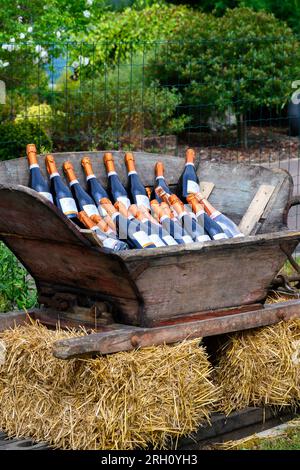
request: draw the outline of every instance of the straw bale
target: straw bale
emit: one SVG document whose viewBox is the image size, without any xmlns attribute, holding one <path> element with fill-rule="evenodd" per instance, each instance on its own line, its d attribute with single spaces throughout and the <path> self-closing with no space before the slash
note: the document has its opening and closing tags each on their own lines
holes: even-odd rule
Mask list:
<svg viewBox="0 0 300 470">
<path fill-rule="evenodd" d="M 46 441 L 57 447 L 67 449 L 125 449 L 175 446 L 179 437 L 190 433 L 209 420 L 210 411 L 218 397 L 218 388 L 210 381 L 212 371 L 205 352 L 198 339 L 183 342 L 173 346 L 164 345 L 90 359 L 75 359 L 64 361 L 54 358 L 51 352 L 53 342 L 59 339 L 86 333 L 60 330 L 51 331 L 36 323 L 26 326 L 20 326 L 0 334 L 0 340 L 6 351 L 4 364 L 0 365 L 0 427 L 10 435 L 30 437 L 38 441 Z"/>
<path fill-rule="evenodd" d="M 300 318 L 290 321 L 278 323 L 274 325 L 236 333 L 229 335 L 227 340 L 218 353 L 218 360 L 215 373 L 216 381 L 222 388 L 222 397 L 218 405 L 218 409 L 228 414 L 232 411 L 250 406 L 260 406 L 269 405 L 278 407 L 291 406 L 296 406 L 300 398 Z"/>
</svg>

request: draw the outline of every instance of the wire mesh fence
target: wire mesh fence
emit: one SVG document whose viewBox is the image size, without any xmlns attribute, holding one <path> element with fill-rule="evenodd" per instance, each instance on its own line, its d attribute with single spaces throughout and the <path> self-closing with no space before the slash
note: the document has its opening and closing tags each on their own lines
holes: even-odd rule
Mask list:
<svg viewBox="0 0 300 470">
<path fill-rule="evenodd" d="M 300 77 L 300 51 L 298 40 L 283 36 L 274 38 L 267 36 L 263 38 L 246 38 L 220 43 L 220 39 L 196 42 L 190 41 L 131 42 L 65 43 L 57 52 L 55 44 L 3 44 L 1 50 L 0 79 L 6 88 L 6 100 L 0 107 L 1 118 L 0 131 L 0 159 L 15 158 L 24 154 L 25 145 L 31 141 L 35 142 L 41 152 L 107 149 L 126 149 L 182 155 L 187 146 L 194 147 L 201 159 L 270 165 L 287 169 L 294 177 L 295 193 L 299 193 L 299 145 L 300 111 L 295 103 L 292 112 L 289 104 L 292 98 L 297 98 L 297 81 Z M 291 212 L 290 223 L 292 228 L 299 227 L 300 215 L 295 207 Z"/>
</svg>

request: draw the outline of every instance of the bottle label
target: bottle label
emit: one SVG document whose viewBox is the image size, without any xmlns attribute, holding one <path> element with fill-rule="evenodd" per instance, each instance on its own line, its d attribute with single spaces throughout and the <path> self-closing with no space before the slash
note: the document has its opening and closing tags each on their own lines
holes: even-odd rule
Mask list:
<svg viewBox="0 0 300 470">
<path fill-rule="evenodd" d="M 142 205 L 146 207 L 148 209 L 150 209 L 150 204 L 149 200 L 147 196 L 138 194 L 139 195 L 135 195 L 136 201 L 137 206 L 141 206 Z"/>
<path fill-rule="evenodd" d="M 203 215 L 204 214 L 204 210 L 202 209 L 200 210 L 196 213 L 196 218 L 197 218 Z"/>
<path fill-rule="evenodd" d="M 165 246 L 165 245 L 158 235 L 156 234 L 150 234 L 149 236 L 150 240 L 154 243 L 156 247 L 160 247 Z"/>
<path fill-rule="evenodd" d="M 217 233 L 219 234 L 215 234 L 213 237 L 214 240 L 226 239 L 228 238 L 225 233 Z"/>
<path fill-rule="evenodd" d="M 178 221 L 179 220 L 181 220 L 183 216 L 185 216 L 189 214 L 185 211 L 181 212 L 183 213 L 177 214 Z"/>
<path fill-rule="evenodd" d="M 193 239 L 189 236 L 188 235 L 184 235 L 182 238 L 186 244 L 191 243 L 193 243 Z"/>
<path fill-rule="evenodd" d="M 98 210 L 99 214 L 103 217 L 107 216 L 107 212 L 99 203 L 98 208 Z"/>
<path fill-rule="evenodd" d="M 46 198 L 48 200 L 53 203 L 53 198 L 51 193 L 47 192 L 39 192 L 39 194 Z"/>
<path fill-rule="evenodd" d="M 120 196 L 116 199 L 120 202 L 123 203 L 123 204 L 126 208 L 127 210 L 131 204 L 130 200 L 125 196 Z"/>
<path fill-rule="evenodd" d="M 185 163 L 185 166 L 190 166 L 188 165 L 193 166 L 194 166 L 194 163 L 190 162 L 186 162 L 188 163 Z"/>
<path fill-rule="evenodd" d="M 114 175 L 118 174 L 114 171 L 110 171 L 112 172 L 108 172 L 107 176 L 109 177 L 113 175 Z"/>
<path fill-rule="evenodd" d="M 39 168 L 39 165 L 35 163 L 36 164 L 31 164 L 29 167 L 30 170 L 34 168 Z"/>
<path fill-rule="evenodd" d="M 149 238 L 147 234 L 145 232 L 141 231 L 136 231 L 138 232 L 133 233 L 133 236 L 143 248 L 147 247 L 148 246 L 152 243 Z"/>
<path fill-rule="evenodd" d="M 166 235 L 162 237 L 164 241 L 165 241 L 168 246 L 176 245 L 178 244 L 170 235 Z"/>
<path fill-rule="evenodd" d="M 71 181 L 70 180 L 69 185 L 70 187 L 74 185 L 74 184 L 78 184 L 80 182 L 76 179 L 75 179 Z"/>
<path fill-rule="evenodd" d="M 135 171 L 129 171 L 128 174 L 128 176 L 135 174 L 137 174 L 137 172 Z"/>
<path fill-rule="evenodd" d="M 53 172 L 55 173 L 50 174 L 50 179 L 55 178 L 53 177 L 59 176 L 59 173 L 57 172 Z"/>
<path fill-rule="evenodd" d="M 190 180 L 188 180 L 187 183 L 187 193 L 196 193 L 200 191 L 200 188 L 197 182 Z"/>
<path fill-rule="evenodd" d="M 207 235 L 203 234 L 205 235 L 200 235 L 196 237 L 197 241 L 200 242 L 211 241 L 211 238 Z"/>
<path fill-rule="evenodd" d="M 104 240 L 103 241 L 103 246 L 107 248 L 114 249 L 114 248 L 118 242 L 116 239 L 110 238 L 109 237 Z"/>
<path fill-rule="evenodd" d="M 86 177 L 86 181 L 90 180 L 91 179 L 96 178 L 94 174 L 91 174 Z"/>
<path fill-rule="evenodd" d="M 218 216 L 222 214 L 218 211 L 216 211 L 214 212 L 209 216 L 213 219 L 214 219 Z"/>
<path fill-rule="evenodd" d="M 59 200 L 61 207 L 61 208 L 64 214 L 67 215 L 73 214 L 77 214 L 78 212 L 76 205 L 76 204 L 73 198 L 62 198 Z"/>
<path fill-rule="evenodd" d="M 86 204 L 88 205 L 83 205 L 83 209 L 87 214 L 89 217 L 93 215 L 99 215 L 99 213 L 95 205 L 93 204 Z"/>
<path fill-rule="evenodd" d="M 165 177 L 163 176 L 156 176 L 155 180 L 156 178 L 156 180 L 161 179 L 165 180 Z"/>
<path fill-rule="evenodd" d="M 160 219 L 161 224 L 162 223 L 166 220 L 170 220 L 168 216 L 167 215 L 163 215 Z"/>
</svg>

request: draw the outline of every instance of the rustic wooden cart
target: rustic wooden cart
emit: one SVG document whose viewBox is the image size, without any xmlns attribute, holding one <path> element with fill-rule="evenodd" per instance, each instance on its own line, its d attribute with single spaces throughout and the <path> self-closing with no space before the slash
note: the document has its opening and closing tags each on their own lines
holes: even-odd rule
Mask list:
<svg viewBox="0 0 300 470">
<path fill-rule="evenodd" d="M 299 202 L 292 198 L 293 183 L 289 174 L 282 170 L 271 170 L 260 166 L 256 166 L 202 162 L 198 169 L 202 188 L 213 205 L 240 224 L 249 235 L 242 238 L 147 250 L 133 250 L 111 254 L 102 250 L 92 232 L 80 229 L 62 215 L 59 210 L 28 187 L 28 168 L 26 158 L 0 162 L 0 237 L 15 254 L 35 279 L 41 308 L 29 311 L 30 316 L 51 327 L 59 322 L 62 327 L 82 325 L 97 332 L 86 336 L 57 342 L 54 348 L 55 356 L 64 359 L 82 355 L 103 354 L 155 344 L 176 342 L 185 338 L 208 336 L 270 324 L 300 315 L 300 300 L 293 300 L 280 304 L 264 305 L 270 284 L 287 259 L 292 254 L 300 240 L 300 233 L 287 230 L 287 217 L 290 206 Z M 88 154 L 101 181 L 106 186 L 106 180 L 102 158 L 103 152 L 53 154 L 60 169 L 66 158 L 72 161 L 81 183 L 85 185 L 80 163 L 82 156 Z M 154 164 L 162 155 L 135 152 L 136 167 L 145 185 L 152 186 Z M 178 157 L 164 156 L 167 181 L 176 192 L 176 183 L 185 162 Z M 27 312 L 13 312 L 0 317 L 0 329 L 28 321 Z M 125 184 L 126 175 L 122 152 L 114 152 L 117 171 Z M 40 166 L 44 173 L 44 156 L 40 156 Z"/>
</svg>

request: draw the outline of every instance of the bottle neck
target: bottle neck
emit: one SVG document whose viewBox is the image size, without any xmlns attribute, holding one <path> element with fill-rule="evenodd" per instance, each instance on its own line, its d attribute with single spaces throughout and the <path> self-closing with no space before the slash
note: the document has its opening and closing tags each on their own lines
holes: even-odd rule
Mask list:
<svg viewBox="0 0 300 470">
<path fill-rule="evenodd" d="M 110 176 L 117 173 L 116 172 L 113 157 L 111 153 L 105 153 L 103 158 L 106 170 L 108 176 Z"/>
<path fill-rule="evenodd" d="M 193 165 L 194 165 L 195 159 L 195 151 L 192 149 L 187 149 L 185 157 L 186 161 L 186 165 L 192 164 Z"/>
<path fill-rule="evenodd" d="M 60 176 L 59 175 L 54 158 L 52 158 L 54 157 L 50 155 L 46 157 L 46 168 L 48 173 L 51 179 L 52 178 L 58 176 Z"/>
<path fill-rule="evenodd" d="M 132 175 L 133 174 L 137 174 L 135 166 L 135 162 L 132 154 L 128 152 L 128 153 L 125 154 L 125 162 L 128 174 L 128 176 Z"/>
<path fill-rule="evenodd" d="M 89 157 L 84 157 L 81 162 L 83 168 L 86 176 L 87 181 L 88 180 L 95 177 L 93 170 L 92 165 L 90 161 Z"/>
<path fill-rule="evenodd" d="M 31 152 L 27 155 L 29 166 L 30 169 L 39 167 L 37 159 L 37 157 L 36 153 L 32 152 Z"/>
<path fill-rule="evenodd" d="M 210 216 L 211 216 L 216 213 L 216 215 L 219 214 L 219 210 L 218 212 L 207 199 L 203 198 L 202 199 L 200 194 L 200 197 L 198 192 L 196 195 L 196 196 L 198 200 L 203 206 L 205 210 L 206 213 Z"/>
<path fill-rule="evenodd" d="M 162 162 L 157 162 L 155 166 L 155 172 L 156 180 L 161 179 L 165 179 L 164 176 L 164 166 Z"/>
<path fill-rule="evenodd" d="M 64 171 L 70 186 L 72 186 L 75 184 L 79 184 L 73 166 L 67 162 L 65 162 L 63 166 Z"/>
</svg>

